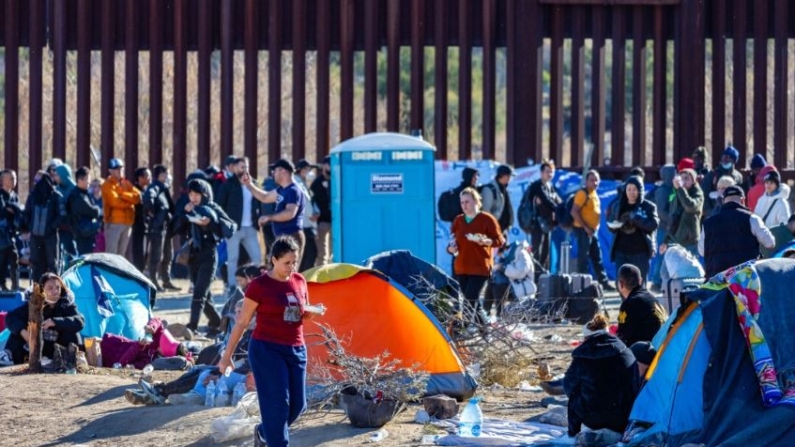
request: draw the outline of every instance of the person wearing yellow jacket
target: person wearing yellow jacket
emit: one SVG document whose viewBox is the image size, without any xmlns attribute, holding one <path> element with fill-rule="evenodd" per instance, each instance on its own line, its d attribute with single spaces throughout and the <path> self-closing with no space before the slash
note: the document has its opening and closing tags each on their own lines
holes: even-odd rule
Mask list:
<svg viewBox="0 0 795 447">
<path fill-rule="evenodd" d="M 101 187 L 103 203 L 106 247 L 106 252 L 124 256 L 129 242 L 132 227 L 135 217 L 135 205 L 141 203 L 141 195 L 131 182 L 124 177 L 124 165 L 121 159 L 111 158 L 108 167 L 110 175 Z"/>
</svg>

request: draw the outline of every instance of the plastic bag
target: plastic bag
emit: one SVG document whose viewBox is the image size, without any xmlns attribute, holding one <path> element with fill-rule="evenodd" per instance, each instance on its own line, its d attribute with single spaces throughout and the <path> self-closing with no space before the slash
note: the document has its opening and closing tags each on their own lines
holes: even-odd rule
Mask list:
<svg viewBox="0 0 795 447">
<path fill-rule="evenodd" d="M 256 392 L 250 392 L 243 396 L 231 415 L 215 419 L 211 424 L 211 436 L 217 442 L 224 442 L 235 439 L 251 436 L 255 427 L 260 421 L 260 412 Z"/>
</svg>

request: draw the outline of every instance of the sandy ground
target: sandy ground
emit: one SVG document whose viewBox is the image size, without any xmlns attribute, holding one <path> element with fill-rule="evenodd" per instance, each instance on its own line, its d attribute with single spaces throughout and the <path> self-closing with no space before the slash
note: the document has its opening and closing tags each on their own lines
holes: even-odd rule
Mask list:
<svg viewBox="0 0 795 447">
<path fill-rule="evenodd" d="M 231 413 L 232 408 L 209 408 L 198 406 L 132 406 L 123 398 L 124 389 L 135 387 L 139 374 L 98 368 L 93 374 L 64 375 L 26 374 L 23 366 L 0 369 L 0 430 L 5 445 L 32 446 L 182 446 L 251 445 L 250 437 L 221 444 L 215 443 L 211 437 L 210 421 Z M 375 429 L 358 429 L 351 426 L 340 410 L 324 414 L 305 413 L 291 429 L 291 445 L 302 447 L 318 446 L 337 447 L 366 444 Z M 546 411 L 539 402 L 546 395 L 542 392 L 491 387 L 480 389 L 477 394 L 484 397 L 482 408 L 486 416 L 521 421 Z M 388 446 L 418 445 L 423 434 L 439 434 L 438 429 L 412 422 L 421 405 L 412 405 L 384 428 L 390 433 L 379 445 Z M 537 327 L 536 334 L 540 339 L 545 335 L 558 334 L 565 340 L 561 343 L 537 342 L 538 356 L 546 358 L 555 374 L 564 372 L 569 360 L 570 347 L 565 341 L 576 338 L 581 328 L 573 326 Z M 167 295 L 159 300 L 153 313 L 171 322 L 187 322 L 189 299 L 184 293 Z M 180 373 L 155 371 L 155 381 L 166 381 L 177 377 Z M 221 285 L 217 280 L 213 289 L 220 294 Z M 535 371 L 527 371 L 528 379 L 534 377 Z M 183 290 L 187 292 L 187 284 L 182 282 Z"/>
</svg>

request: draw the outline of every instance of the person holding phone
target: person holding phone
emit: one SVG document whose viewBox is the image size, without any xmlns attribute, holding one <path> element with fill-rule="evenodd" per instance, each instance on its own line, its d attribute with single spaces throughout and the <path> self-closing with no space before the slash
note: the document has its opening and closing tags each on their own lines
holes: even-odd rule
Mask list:
<svg viewBox="0 0 795 447">
<path fill-rule="evenodd" d="M 232 366 L 231 356 L 252 319 L 256 314 L 256 324 L 249 343 L 249 359 L 256 385 L 261 415 L 261 423 L 255 428 L 254 446 L 285 447 L 289 445 L 289 429 L 306 407 L 306 375 L 307 353 L 304 338 L 303 321 L 323 313 L 325 309 L 321 306 L 309 306 L 308 291 L 305 278 L 297 272 L 299 247 L 295 240 L 288 236 L 281 236 L 276 239 L 271 250 L 271 267 L 266 273 L 252 281 L 246 289 L 241 313 L 236 321 L 226 349 L 218 367 L 221 372 Z"/>
</svg>

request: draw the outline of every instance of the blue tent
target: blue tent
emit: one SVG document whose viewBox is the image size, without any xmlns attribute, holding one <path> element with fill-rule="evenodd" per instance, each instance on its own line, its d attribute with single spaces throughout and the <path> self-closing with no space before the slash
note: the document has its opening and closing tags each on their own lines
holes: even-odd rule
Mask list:
<svg viewBox="0 0 795 447">
<path fill-rule="evenodd" d="M 648 381 L 636 399 L 630 418 L 630 431 L 639 430 L 627 446 L 662 445 L 674 447 L 692 443 L 726 447 L 756 445 L 763 446 L 795 446 L 795 405 L 763 406 L 759 385 L 745 339 L 739 324 L 734 301 L 730 292 L 725 289 L 719 291 L 703 288 L 684 294 L 690 302 L 675 312 L 653 340 L 659 351 L 647 374 Z M 795 281 L 795 260 L 773 259 L 757 263 L 756 267 L 762 286 L 762 306 L 758 321 L 769 344 L 776 367 L 785 370 L 793 365 L 795 357 L 795 344 L 791 343 L 795 322 L 795 310 L 790 304 L 791 294 L 787 287 Z"/>
<path fill-rule="evenodd" d="M 65 282 L 75 295 L 77 307 L 85 319 L 85 327 L 81 333 L 82 337 L 102 337 L 106 332 L 137 340 L 146 336 L 143 329 L 151 317 L 150 302 L 154 299 L 156 292 L 155 286 L 124 257 L 106 253 L 98 253 L 81 257 L 73 262 L 63 276 Z"/>
</svg>

